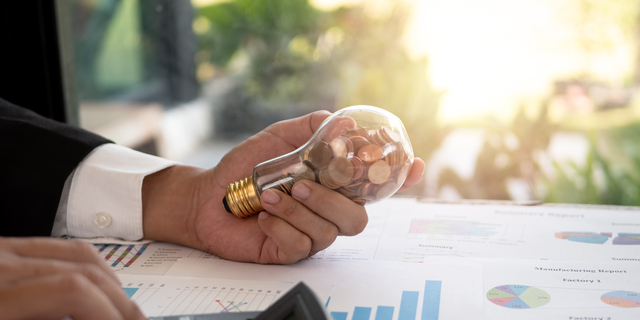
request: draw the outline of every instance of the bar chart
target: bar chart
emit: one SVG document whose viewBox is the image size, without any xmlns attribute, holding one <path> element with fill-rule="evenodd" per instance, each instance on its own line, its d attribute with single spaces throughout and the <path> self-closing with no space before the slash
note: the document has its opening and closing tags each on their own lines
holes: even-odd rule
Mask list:
<svg viewBox="0 0 640 320">
<path fill-rule="evenodd" d="M 99 243 L 93 245 L 97 253 L 111 269 L 114 273 L 143 274 L 163 274 L 172 266 L 175 261 L 188 257 L 194 250 L 190 248 L 182 247 L 174 244 L 155 242 L 122 244 L 107 244 Z"/>
<path fill-rule="evenodd" d="M 501 224 L 489 223 L 484 223 L 476 221 L 441 220 L 429 219 L 413 219 L 411 222 L 409 233 L 414 234 L 448 235 L 483 237 L 487 237 L 495 235 L 499 233 L 503 226 Z"/>
<path fill-rule="evenodd" d="M 401 297 L 399 306 L 386 305 L 370 306 L 355 306 L 352 311 L 349 319 L 349 311 L 332 311 L 331 314 L 334 320 L 433 320 L 439 320 L 440 300 L 442 282 L 437 280 L 426 280 L 423 291 L 403 291 L 398 293 Z M 327 305 L 331 302 L 328 300 Z"/>
<path fill-rule="evenodd" d="M 149 242 L 141 245 L 131 245 L 109 244 L 97 244 L 94 246 L 98 247 L 98 254 L 102 255 L 104 259 L 111 268 L 122 267 L 129 267 L 146 251 L 149 246 Z"/>
</svg>

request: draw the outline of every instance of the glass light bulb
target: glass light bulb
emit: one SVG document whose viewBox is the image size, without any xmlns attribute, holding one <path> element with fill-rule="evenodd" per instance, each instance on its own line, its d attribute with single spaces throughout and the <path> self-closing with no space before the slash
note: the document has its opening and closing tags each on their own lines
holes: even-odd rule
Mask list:
<svg viewBox="0 0 640 320">
<path fill-rule="evenodd" d="M 408 135 L 400 119 L 388 111 L 370 106 L 352 106 L 337 111 L 325 120 L 308 142 L 293 152 L 256 165 L 252 176 L 233 183 L 228 187 L 223 202 L 226 210 L 239 217 L 247 217 L 264 210 L 260 203 L 260 196 L 266 189 L 274 189 L 290 194 L 294 184 L 302 179 L 314 181 L 338 192 L 361 205 L 372 203 L 388 198 L 402 186 L 409 172 L 414 159 L 413 152 Z"/>
</svg>

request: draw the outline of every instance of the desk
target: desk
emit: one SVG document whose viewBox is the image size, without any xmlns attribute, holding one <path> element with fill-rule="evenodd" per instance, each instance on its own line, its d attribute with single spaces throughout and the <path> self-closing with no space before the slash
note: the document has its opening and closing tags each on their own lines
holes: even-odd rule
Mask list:
<svg viewBox="0 0 640 320">
<path fill-rule="evenodd" d="M 364 233 L 354 237 L 339 237 L 330 247 L 314 256 L 292 265 L 260 265 L 227 261 L 203 252 L 171 244 L 161 243 L 117 245 L 97 243 L 96 248 L 120 278 L 124 289 L 147 315 L 262 310 L 299 281 L 305 281 L 316 293 L 336 320 L 528 319 L 640 319 L 640 212 L 638 208 L 540 205 L 528 206 L 493 204 L 445 204 L 427 203 L 411 198 L 392 198 L 366 208 L 371 219 Z"/>
</svg>

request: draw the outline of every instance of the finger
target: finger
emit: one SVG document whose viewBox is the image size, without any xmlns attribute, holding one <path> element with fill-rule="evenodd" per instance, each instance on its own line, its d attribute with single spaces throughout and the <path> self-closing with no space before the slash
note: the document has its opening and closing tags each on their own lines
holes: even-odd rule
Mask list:
<svg viewBox="0 0 640 320">
<path fill-rule="evenodd" d="M 305 144 L 310 137 L 314 134 L 325 119 L 329 117 L 331 113 L 324 110 L 320 110 L 300 117 L 279 122 L 266 128 L 265 131 L 274 135 L 280 138 L 293 147 L 296 148 Z"/>
<path fill-rule="evenodd" d="M 311 238 L 312 243 L 310 256 L 322 250 L 331 245 L 337 236 L 339 231 L 337 226 L 331 222 L 314 213 L 308 208 L 289 196 L 281 192 L 272 190 L 265 190 L 261 196 L 263 206 L 267 212 L 282 219 Z"/>
<path fill-rule="evenodd" d="M 410 188 L 418 184 L 423 177 L 425 170 L 425 162 L 421 158 L 415 157 L 412 166 L 403 185 L 398 191 L 402 191 Z"/>
<path fill-rule="evenodd" d="M 290 152 L 305 144 L 318 128 L 323 121 L 331 114 L 327 111 L 319 111 L 297 118 L 278 122 L 244 141 L 230 152 L 226 154 L 221 161 L 221 163 L 233 163 L 235 168 L 245 168 L 245 172 L 225 172 L 221 173 L 220 184 L 226 186 L 237 179 L 244 178 L 247 174 L 251 174 L 253 168 L 256 164 Z M 251 156 L 248 158 L 246 150 L 251 150 Z"/>
<path fill-rule="evenodd" d="M 332 190 L 321 185 L 308 180 L 301 180 L 295 184 L 292 190 L 292 194 L 293 198 L 315 213 L 334 224 L 338 227 L 340 234 L 352 236 L 358 234 L 364 230 L 368 221 L 367 213 L 364 207 L 354 202 L 348 198 Z"/>
<path fill-rule="evenodd" d="M 0 312 L 6 319 L 47 319 L 58 320 L 68 316 L 76 320 L 111 319 L 124 319 L 105 294 L 83 276 L 77 274 L 68 273 L 64 274 L 58 274 L 35 278 L 15 286 L 0 289 Z"/>
<path fill-rule="evenodd" d="M 277 216 L 271 215 L 265 211 L 259 213 L 258 222 L 262 230 L 267 236 L 262 248 L 258 263 L 275 263 L 286 264 L 298 261 L 309 256 L 311 248 L 311 239 L 293 226 Z"/>
<path fill-rule="evenodd" d="M 109 275 L 114 281 L 118 282 L 117 278 L 111 271 L 106 264 L 98 255 L 91 244 L 77 240 L 69 240 L 50 238 L 3 238 L 0 242 L 0 246 L 5 246 L 17 255 L 27 257 L 37 257 L 41 258 L 63 260 L 72 262 L 89 263 L 95 264 Z"/>
<path fill-rule="evenodd" d="M 61 274 L 69 274 L 81 276 L 89 281 L 103 292 L 120 313 L 127 319 L 144 319 L 144 317 L 135 304 L 124 293 L 119 282 L 113 281 L 110 276 L 112 272 L 106 272 L 94 264 L 90 263 L 81 263 L 58 260 L 26 257 L 18 257 L 20 258 L 7 259 L 0 263 L 5 267 L 2 268 L 3 278 L 10 277 L 12 278 L 4 280 L 11 284 L 24 282 L 35 277 L 50 276 Z M 7 271 L 6 265 L 14 266 Z"/>
</svg>

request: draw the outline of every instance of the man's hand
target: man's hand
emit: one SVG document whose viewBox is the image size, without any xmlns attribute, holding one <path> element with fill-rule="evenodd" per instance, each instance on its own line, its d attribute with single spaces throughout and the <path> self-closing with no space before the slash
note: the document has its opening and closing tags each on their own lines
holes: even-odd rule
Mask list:
<svg viewBox="0 0 640 320">
<path fill-rule="evenodd" d="M 319 111 L 299 118 L 278 122 L 243 142 L 227 154 L 216 167 L 209 170 L 184 166 L 174 166 L 146 177 L 143 186 L 143 209 L 145 238 L 173 242 L 197 248 L 228 259 L 262 263 L 292 263 L 312 255 L 328 247 L 338 235 L 355 235 L 362 232 L 368 220 L 365 208 L 342 195 L 319 184 L 306 180 L 301 180 L 294 185 L 291 196 L 279 191 L 267 190 L 262 193 L 261 201 L 265 211 L 258 215 L 243 219 L 238 218 L 226 211 L 222 204 L 227 185 L 251 175 L 256 164 L 290 152 L 305 144 L 330 113 L 325 111 Z M 409 174 L 401 190 L 414 186 L 420 181 L 425 167 L 422 159 L 416 158 Z"/>
<path fill-rule="evenodd" d="M 125 294 L 115 276 L 95 252 L 90 244 L 79 241 L 43 238 L 0 238 L 0 319 L 46 319 L 59 320 L 69 316 L 75 320 L 96 319 L 146 319 L 136 305 Z"/>
</svg>

